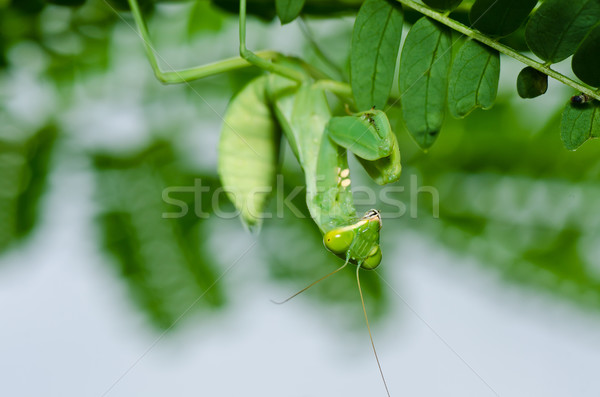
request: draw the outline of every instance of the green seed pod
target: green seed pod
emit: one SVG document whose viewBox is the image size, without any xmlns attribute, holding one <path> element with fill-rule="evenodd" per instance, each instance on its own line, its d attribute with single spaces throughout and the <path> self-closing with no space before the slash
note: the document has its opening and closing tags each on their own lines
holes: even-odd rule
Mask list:
<svg viewBox="0 0 600 397">
<path fill-rule="evenodd" d="M 545 74 L 529 66 L 521 70 L 517 79 L 517 90 L 520 97 L 525 98 L 534 98 L 543 94 L 547 91 L 548 85 L 548 76 Z"/>
<path fill-rule="evenodd" d="M 243 223 L 251 228 L 260 226 L 268 199 L 272 190 L 276 174 L 279 154 L 280 134 L 279 128 L 272 115 L 265 96 L 266 77 L 261 76 L 248 83 L 232 100 L 225 115 L 220 139 L 218 169 L 223 187 L 241 215 Z"/>
</svg>

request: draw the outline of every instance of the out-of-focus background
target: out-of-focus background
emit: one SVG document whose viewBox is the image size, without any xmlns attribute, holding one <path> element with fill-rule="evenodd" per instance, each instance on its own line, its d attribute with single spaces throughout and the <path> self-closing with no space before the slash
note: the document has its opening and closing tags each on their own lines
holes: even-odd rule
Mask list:
<svg viewBox="0 0 600 397">
<path fill-rule="evenodd" d="M 126 4 L 120 1 L 87 0 L 82 6 L 66 7 L 33 0 L 0 2 L 0 396 L 235 396 L 364 396 L 385 395 L 362 316 L 353 270 L 335 276 L 280 307 L 269 299 L 282 299 L 340 265 L 323 247 L 316 225 L 286 209 L 283 216 L 266 220 L 259 235 L 247 233 L 237 218 L 215 215 L 215 207 L 227 215 L 234 210 L 223 195 L 195 196 L 188 191 L 198 184 L 217 190 L 216 151 L 222 118 L 229 98 L 259 71 L 248 69 L 178 86 L 163 86 L 154 79 Z M 438 141 L 427 155 L 420 151 L 404 129 L 397 105 L 388 110 L 400 143 L 405 173 L 390 197 L 407 207 L 401 216 L 383 204 L 382 267 L 362 277 L 376 345 L 392 396 L 596 396 L 600 387 L 597 370 L 600 364 L 600 213 L 600 147 L 594 141 L 571 153 L 561 147 L 558 130 L 560 110 L 573 92 L 551 81 L 548 93 L 534 101 L 517 98 L 515 78 L 522 65 L 503 57 L 499 98 L 492 111 L 477 111 L 460 122 L 449 117 Z M 189 67 L 237 55 L 237 17 L 207 1 L 148 4 L 145 14 L 165 69 Z M 282 27 L 272 16 L 272 5 L 256 1 L 258 17 L 250 17 L 248 32 L 251 49 L 269 48 L 301 57 L 346 79 L 354 11 L 360 2 L 331 2 L 344 11 L 332 17 L 308 16 L 305 21 L 314 39 L 338 68 L 324 62 L 296 22 Z M 285 149 L 283 196 L 291 192 L 303 177 L 289 150 Z M 165 187 L 188 187 L 172 195 L 188 205 L 189 213 L 176 219 L 161 216 L 179 209 L 162 199 Z M 355 161 L 353 185 L 376 189 Z M 431 194 L 416 190 L 428 185 L 439 194 L 439 217 L 435 216 Z M 522 31 L 506 39 L 519 48 Z M 306 215 L 301 193 L 292 202 Z M 357 191 L 360 211 L 371 207 Z"/>
</svg>

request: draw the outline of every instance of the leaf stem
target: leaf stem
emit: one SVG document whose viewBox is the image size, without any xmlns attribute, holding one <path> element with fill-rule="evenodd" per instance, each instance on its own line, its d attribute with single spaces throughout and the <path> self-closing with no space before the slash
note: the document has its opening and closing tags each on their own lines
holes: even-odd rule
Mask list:
<svg viewBox="0 0 600 397">
<path fill-rule="evenodd" d="M 394 0 L 447 26 L 448 27 L 482 43 L 535 69 L 553 78 L 570 87 L 598 100 L 600 100 L 600 92 L 588 86 L 578 82 L 556 71 L 551 69 L 549 64 L 543 64 L 532 59 L 520 53 L 509 47 L 504 45 L 489 37 L 446 16 L 412 0 Z"/>
</svg>

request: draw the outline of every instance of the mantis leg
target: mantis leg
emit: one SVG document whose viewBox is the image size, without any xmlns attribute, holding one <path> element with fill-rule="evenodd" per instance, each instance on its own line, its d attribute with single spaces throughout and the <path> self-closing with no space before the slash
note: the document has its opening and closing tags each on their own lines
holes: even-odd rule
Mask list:
<svg viewBox="0 0 600 397">
<path fill-rule="evenodd" d="M 267 60 L 262 58 L 255 53 L 247 49 L 246 44 L 246 0 L 240 0 L 239 23 L 240 56 L 252 64 L 257 66 L 264 70 L 286 77 L 299 82 L 304 80 L 304 75 L 299 72 L 281 65 L 270 62 Z"/>
<path fill-rule="evenodd" d="M 144 43 L 145 51 L 154 73 L 157 79 L 166 84 L 174 84 L 183 83 L 226 72 L 249 67 L 255 65 L 267 70 L 273 70 L 269 67 L 273 65 L 269 60 L 277 59 L 281 56 L 278 52 L 268 50 L 255 53 L 251 53 L 251 59 L 246 59 L 242 56 L 234 57 L 211 63 L 195 67 L 180 70 L 166 71 L 161 70 L 159 63 L 159 57 L 156 53 L 148 29 L 143 17 L 137 0 L 128 0 L 134 19 L 140 35 Z M 240 13 L 240 24 L 243 20 L 245 30 L 245 10 L 243 16 Z"/>
<path fill-rule="evenodd" d="M 354 153 L 370 176 L 379 184 L 386 184 L 398 180 L 401 172 L 400 155 L 396 137 L 384 112 L 374 109 L 352 116 L 332 117 L 327 126 L 327 134 L 336 144 Z"/>
</svg>

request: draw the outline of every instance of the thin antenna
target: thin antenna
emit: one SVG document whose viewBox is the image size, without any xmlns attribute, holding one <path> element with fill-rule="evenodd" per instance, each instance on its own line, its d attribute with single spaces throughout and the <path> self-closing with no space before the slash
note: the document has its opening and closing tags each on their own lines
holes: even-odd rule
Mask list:
<svg viewBox="0 0 600 397">
<path fill-rule="evenodd" d="M 342 266 L 328 274 L 315 281 L 306 287 L 291 296 L 283 301 L 279 302 L 271 300 L 271 302 L 275 303 L 276 304 L 283 304 L 300 294 L 321 281 L 338 272 L 344 268 L 348 263 L 349 261 L 350 255 L 348 254 L 345 262 Z"/>
<path fill-rule="evenodd" d="M 382 379 L 387 393 L 388 397 L 391 397 L 378 357 L 374 343 L 371 332 L 368 319 L 361 287 L 359 277 L 360 264 L 357 268 L 356 277 L 360 296 L 363 310 L 370 339 L 372 347 Z"/>
</svg>

